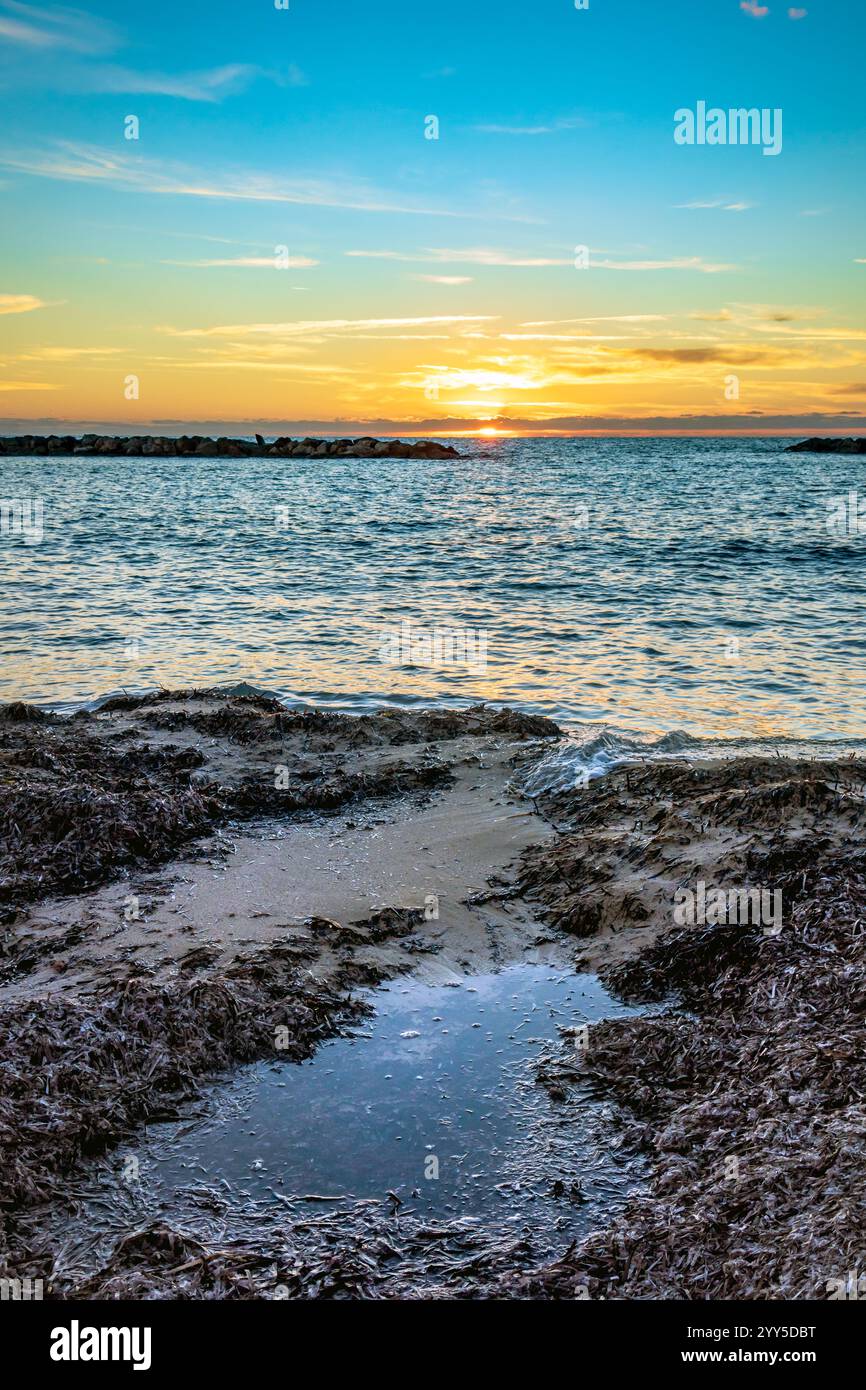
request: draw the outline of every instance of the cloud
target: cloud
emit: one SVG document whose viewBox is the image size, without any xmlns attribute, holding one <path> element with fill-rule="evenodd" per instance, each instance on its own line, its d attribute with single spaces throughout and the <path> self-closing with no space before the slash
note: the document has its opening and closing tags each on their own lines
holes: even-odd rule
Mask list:
<svg viewBox="0 0 866 1390">
<path fill-rule="evenodd" d="M 559 133 L 564 131 L 587 127 L 590 123 L 582 117 L 576 117 L 560 118 L 544 124 L 524 125 L 479 124 L 472 128 L 479 133 L 516 136 L 538 136 Z"/>
<path fill-rule="evenodd" d="M 262 72 L 254 66 L 241 64 L 229 64 L 221 67 L 190 74 L 167 75 L 156 73 L 139 73 L 123 67 L 103 66 L 88 69 L 84 81 L 87 90 L 109 93 L 161 95 L 197 102 L 215 103 L 231 93 L 240 91 Z"/>
<path fill-rule="evenodd" d="M 375 259 L 381 259 L 413 263 L 464 264 L 504 267 L 545 267 L 573 265 L 573 258 L 529 257 L 490 248 L 424 248 L 418 251 L 406 253 L 390 250 L 350 250 L 345 252 L 345 256 Z"/>
<path fill-rule="evenodd" d="M 174 74 L 142 73 L 120 66 L 96 64 L 78 64 L 74 62 L 49 68 L 52 79 L 62 88 L 92 92 L 164 95 L 192 101 L 215 102 L 232 93 L 240 90 L 256 77 L 263 77 L 282 87 L 308 85 L 308 79 L 297 64 L 291 63 L 281 69 L 268 70 L 247 64 L 230 64 L 198 72 Z M 97 58 L 114 51 L 123 45 L 123 38 L 115 26 L 77 9 L 53 6 L 33 6 L 18 0 L 0 0 L 0 40 L 38 50 L 46 60 L 54 53 L 62 52 Z"/>
<path fill-rule="evenodd" d="M 304 336 L 311 333 L 326 334 L 373 330 L 383 328 L 421 327 L 495 321 L 497 315 L 440 315 L 398 318 L 364 319 L 351 320 L 342 319 L 223 325 L 206 328 L 180 329 L 165 327 L 159 330 L 173 337 L 221 337 L 240 338 L 260 335 L 282 337 Z"/>
<path fill-rule="evenodd" d="M 755 0 L 741 0 L 740 6 L 741 10 L 757 19 L 766 17 L 769 12 L 768 7 L 757 4 Z"/>
<path fill-rule="evenodd" d="M 62 389 L 57 385 L 49 383 L 33 382 L 0 381 L 0 391 L 48 391 Z"/>
<path fill-rule="evenodd" d="M 58 141 L 51 151 L 20 155 L 13 151 L 0 152 L 0 167 L 17 172 L 62 181 L 99 182 L 125 191 L 231 201 L 267 202 L 326 207 L 355 211 L 431 216 L 457 219 L 477 217 L 478 212 L 438 208 L 401 202 L 396 197 L 361 184 L 317 179 L 279 179 L 267 174 L 240 172 L 232 178 L 211 181 L 178 165 L 169 165 L 134 154 Z M 514 221 L 523 219 L 504 216 L 496 220 Z"/>
<path fill-rule="evenodd" d="M 62 50 L 93 55 L 112 51 L 120 44 L 117 30 L 105 21 L 96 19 L 82 11 L 59 6 L 34 6 L 14 0 L 0 0 L 0 39 L 40 50 Z"/>
<path fill-rule="evenodd" d="M 411 277 L 415 281 L 453 286 L 465 284 L 473 282 L 474 277 L 468 276 L 456 276 L 425 274 L 416 274 Z"/>
<path fill-rule="evenodd" d="M 232 357 L 228 358 L 207 358 L 207 371 L 225 369 L 233 371 L 280 372 L 291 374 L 287 379 L 303 379 L 308 376 L 321 380 L 321 384 L 328 384 L 338 380 L 357 386 L 353 378 L 366 373 L 366 369 L 330 363 L 305 363 L 277 358 L 266 361 L 256 361 L 245 358 Z M 185 370 L 200 371 L 203 363 L 199 360 L 175 359 L 170 363 L 172 370 Z"/>
<path fill-rule="evenodd" d="M 807 17 L 808 11 L 803 8 L 788 8 L 788 18 L 795 21 L 801 20 Z"/>
<path fill-rule="evenodd" d="M 766 348 L 743 348 L 720 346 L 697 348 L 641 348 L 631 347 L 625 350 L 628 356 L 655 362 L 688 365 L 698 365 L 712 363 L 726 363 L 739 366 L 752 365 L 774 366 L 801 360 L 802 354 L 788 349 Z"/>
<path fill-rule="evenodd" d="M 69 53 L 92 58 L 103 56 L 123 46 L 123 38 L 115 27 L 80 10 L 62 7 L 28 5 L 20 0 L 0 0 L 0 40 L 38 50 L 46 67 L 40 75 L 61 90 L 167 96 L 197 102 L 218 102 L 226 96 L 243 89 L 255 78 L 262 77 L 282 87 L 308 86 L 308 78 L 295 62 L 270 71 L 254 65 L 235 63 L 197 72 L 173 74 L 138 72 L 126 67 L 65 60 L 48 65 L 52 54 Z"/>
<path fill-rule="evenodd" d="M 0 294 L 0 314 L 12 314 L 28 312 L 46 307 L 46 303 L 35 296 L 23 294 Z"/>
<path fill-rule="evenodd" d="M 614 334 L 582 333 L 563 334 L 535 332 L 531 333 L 527 332 L 517 333 L 504 332 L 498 335 L 500 339 L 509 342 L 540 342 L 576 345 L 584 349 L 591 343 L 628 340 L 633 335 L 623 334 Z"/>
<path fill-rule="evenodd" d="M 10 360 L 22 362 L 27 361 L 65 362 L 88 357 L 98 357 L 115 356 L 128 351 L 127 348 L 90 346 L 86 347 L 62 347 L 56 346 L 41 348 L 32 352 L 20 354 Z"/>
<path fill-rule="evenodd" d="M 754 205 L 745 201 L 729 202 L 723 199 L 718 199 L 711 201 L 695 201 L 674 206 L 679 209 L 696 210 L 703 210 L 718 209 L 729 212 L 742 212 L 751 209 Z"/>
<path fill-rule="evenodd" d="M 653 314 L 633 314 L 631 315 L 611 315 L 535 321 L 526 321 L 519 326 L 524 327 L 541 327 L 562 326 L 570 324 L 591 324 L 601 322 L 631 323 L 652 322 L 663 322 L 668 320 L 669 316 Z"/>
<path fill-rule="evenodd" d="M 574 267 L 574 255 L 566 257 L 536 257 L 487 248 L 426 248 L 417 252 L 407 253 L 390 250 L 367 251 L 351 250 L 344 253 L 346 256 L 416 263 L 434 262 L 441 264 L 469 264 L 493 267 L 537 268 L 558 267 Z M 632 271 L 688 270 L 708 274 L 737 270 L 735 265 L 707 263 L 701 257 L 682 257 L 664 260 L 626 261 L 607 259 L 590 260 L 590 268 L 597 269 Z"/>
<path fill-rule="evenodd" d="M 273 80 L 279 85 L 297 87 L 309 85 L 309 80 L 306 75 L 296 63 L 290 63 L 285 73 L 282 77 L 271 74 Z"/>
<path fill-rule="evenodd" d="M 191 268 L 265 268 L 274 269 L 279 262 L 279 268 L 311 268 L 321 263 L 317 260 L 301 256 L 284 258 L 278 261 L 276 255 L 260 257 L 249 256 L 245 257 L 190 260 L 162 260 L 162 264 Z"/>
<path fill-rule="evenodd" d="M 666 260 L 624 261 L 600 260 L 590 262 L 591 268 L 597 268 L 613 270 L 643 272 L 675 270 L 693 271 L 704 274 L 714 274 L 734 271 L 738 269 L 736 265 L 724 263 L 707 263 L 700 256 L 674 258 Z"/>
<path fill-rule="evenodd" d="M 174 74 L 142 73 L 122 66 L 96 65 L 66 74 L 66 80 L 88 92 L 158 95 L 196 102 L 218 103 L 228 96 L 239 93 L 260 77 L 282 87 L 308 86 L 308 80 L 297 64 L 290 64 L 286 70 L 267 70 L 255 65 L 234 63 L 195 72 Z"/>
</svg>

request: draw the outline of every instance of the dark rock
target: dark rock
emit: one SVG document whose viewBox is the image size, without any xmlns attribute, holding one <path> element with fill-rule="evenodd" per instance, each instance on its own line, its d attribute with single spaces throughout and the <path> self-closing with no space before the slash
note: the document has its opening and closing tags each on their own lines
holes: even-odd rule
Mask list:
<svg viewBox="0 0 866 1390">
<path fill-rule="evenodd" d="M 71 455 L 87 457 L 108 456 L 184 457 L 188 456 L 233 458 L 272 456 L 306 458 L 342 457 L 371 458 L 459 458 L 458 450 L 435 441 L 418 441 L 411 443 L 394 440 L 377 440 L 372 437 L 324 439 L 307 437 L 299 441 L 282 436 L 270 446 L 258 432 L 255 444 L 239 438 L 221 437 L 183 436 L 176 438 L 152 435 L 122 437 L 87 433 L 79 438 L 72 436 L 24 436 L 0 438 L 0 454 Z M 866 445 L 866 441 L 827 441 L 834 443 Z"/>
<path fill-rule="evenodd" d="M 786 451 L 793 452 L 807 452 L 861 454 L 866 454 L 866 436 L 862 437 L 842 438 L 813 437 L 786 447 Z"/>
</svg>

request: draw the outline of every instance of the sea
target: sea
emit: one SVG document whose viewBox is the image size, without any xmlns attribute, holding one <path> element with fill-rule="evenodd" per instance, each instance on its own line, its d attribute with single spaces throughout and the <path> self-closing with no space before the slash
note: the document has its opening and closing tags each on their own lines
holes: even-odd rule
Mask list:
<svg viewBox="0 0 866 1390">
<path fill-rule="evenodd" d="M 508 705 L 550 717 L 596 748 L 755 742 L 859 743 L 866 730 L 866 462 L 856 456 L 790 453 L 783 438 L 511 438 L 455 439 L 461 458 L 444 460 L 0 457 L 0 697 L 65 711 L 96 707 L 113 693 L 196 686 L 265 690 L 290 705 L 363 713 L 383 707 Z"/>
</svg>

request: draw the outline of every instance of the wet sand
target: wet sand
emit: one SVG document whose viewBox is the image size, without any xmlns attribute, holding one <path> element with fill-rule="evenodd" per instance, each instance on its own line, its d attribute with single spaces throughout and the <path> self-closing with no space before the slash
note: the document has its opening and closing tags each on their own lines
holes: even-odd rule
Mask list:
<svg viewBox="0 0 866 1390">
<path fill-rule="evenodd" d="M 57 1212 L 74 1193 L 89 1162 L 151 1121 L 180 1113 L 225 1069 L 261 1058 L 300 1060 L 370 1009 L 357 989 L 411 973 L 431 985 L 452 983 L 520 961 L 597 971 L 617 996 L 649 1005 L 641 1015 L 595 1022 L 585 1049 L 566 1036 L 537 1059 L 537 1079 L 569 1124 L 571 1093 L 587 1086 L 610 1103 L 611 1138 L 647 1159 L 651 1189 L 553 1264 L 540 1262 L 531 1246 L 457 1223 L 432 1225 L 381 1203 L 284 1223 L 279 1230 L 216 1251 L 191 1233 L 161 1225 L 120 1241 L 105 1269 L 53 1295 L 208 1297 L 336 1296 L 419 1297 L 822 1297 L 826 1282 L 855 1264 L 863 1214 L 857 1174 L 866 1130 L 859 1080 L 862 1064 L 864 763 L 751 758 L 690 765 L 684 760 L 620 768 L 589 787 L 528 802 L 518 788 L 538 758 L 563 736 L 551 722 L 500 710 L 390 712 L 357 718 L 316 712 L 292 713 L 263 696 L 168 692 L 110 702 L 96 715 L 57 720 L 21 705 L 0 710 L 0 774 L 4 780 L 0 1012 L 5 1066 L 0 1091 L 0 1265 L 18 1276 L 52 1277 L 57 1249 Z M 671 912 L 676 888 L 700 878 L 719 884 L 757 883 L 784 894 L 784 929 L 772 937 L 755 924 L 678 927 Z"/>
<path fill-rule="evenodd" d="M 162 980 L 193 959 L 214 966 L 235 958 L 239 947 L 313 946 L 317 955 L 363 949 L 371 915 L 382 908 L 419 916 L 419 943 L 446 937 L 451 963 L 514 951 L 509 933 L 521 930 L 505 915 L 500 926 L 509 939 L 500 947 L 486 929 L 496 910 L 496 880 L 528 845 L 550 835 L 549 826 L 509 785 L 524 758 L 560 733 L 548 720 L 480 708 L 459 714 L 391 712 L 361 718 L 290 712 L 266 697 L 186 693 L 108 702 L 97 715 L 53 720 L 23 706 L 7 706 L 0 719 L 0 767 L 5 775 L 4 838 L 0 907 L 7 919 L 2 973 L 5 987 L 77 993 L 108 979 L 115 985 L 141 974 Z M 379 945 L 390 935 L 378 924 Z"/>
</svg>

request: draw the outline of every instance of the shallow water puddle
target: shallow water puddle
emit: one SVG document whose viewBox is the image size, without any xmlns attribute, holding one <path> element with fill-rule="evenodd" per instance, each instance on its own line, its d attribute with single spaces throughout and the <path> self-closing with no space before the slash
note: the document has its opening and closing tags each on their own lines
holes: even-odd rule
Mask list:
<svg viewBox="0 0 866 1390">
<path fill-rule="evenodd" d="M 131 1220 L 159 1218 L 201 1229 L 205 1193 L 219 1193 L 222 1231 L 233 1228 L 225 1203 L 247 1227 L 252 1208 L 287 1221 L 370 1197 L 428 1219 L 476 1218 L 486 1227 L 531 1234 L 538 1253 L 561 1251 L 569 1238 L 602 1223 L 640 1180 L 639 1160 L 618 1152 L 616 1130 L 605 1107 L 581 1086 L 564 1101 L 554 1101 L 537 1081 L 533 1061 L 561 1037 L 559 1029 L 638 1011 L 613 1001 L 593 975 L 564 974 L 549 967 L 518 965 L 492 975 L 467 977 L 456 986 L 430 986 L 402 978 L 369 995 L 377 1011 L 353 1035 L 328 1042 L 305 1064 L 267 1062 L 244 1068 L 233 1080 L 209 1091 L 209 1115 L 191 1122 L 151 1125 L 144 1143 L 115 1152 L 96 1178 L 103 1200 L 80 1189 L 91 1246 L 100 1224 L 99 1207 L 114 1235 Z M 120 1198 L 118 1172 L 136 1177 Z"/>
</svg>

